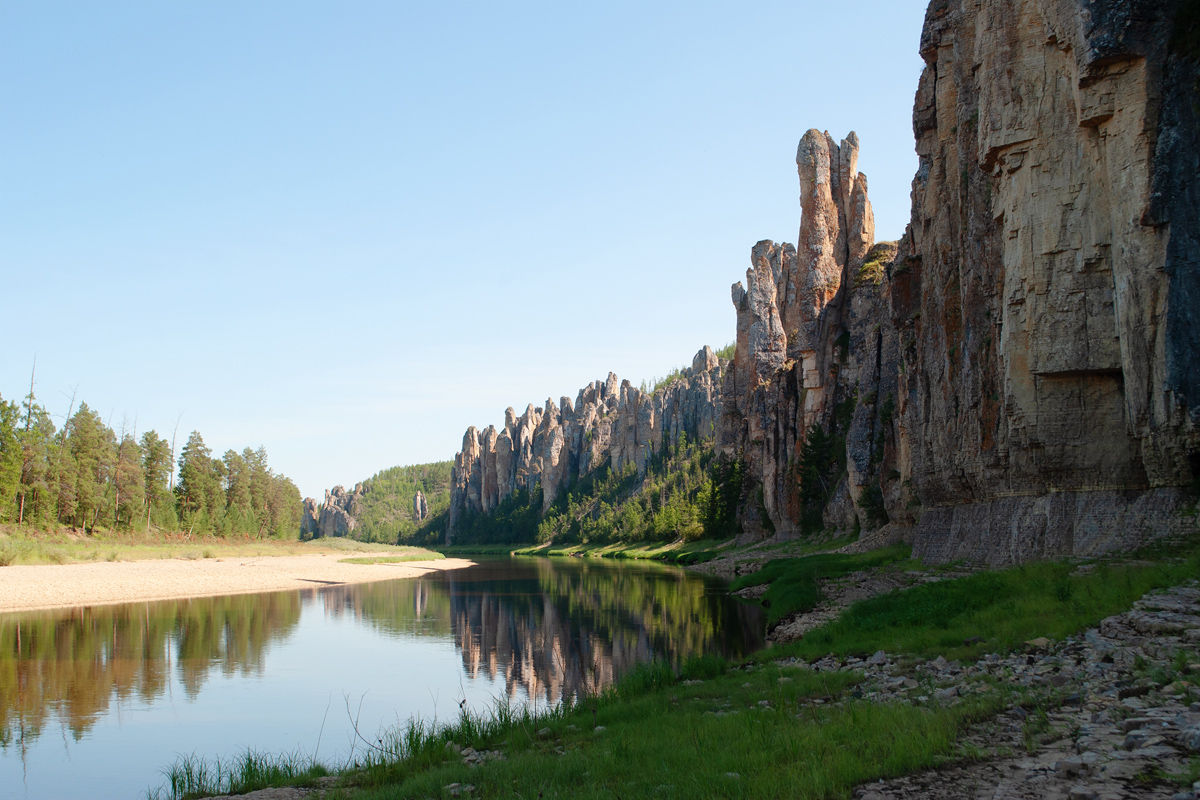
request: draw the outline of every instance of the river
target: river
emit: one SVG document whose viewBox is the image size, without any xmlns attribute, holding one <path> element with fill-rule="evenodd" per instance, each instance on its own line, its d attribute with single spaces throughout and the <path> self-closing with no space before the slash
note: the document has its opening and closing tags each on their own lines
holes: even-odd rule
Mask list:
<svg viewBox="0 0 1200 800">
<path fill-rule="evenodd" d="M 345 763 L 377 731 L 415 718 L 453 721 L 461 705 L 482 711 L 500 700 L 543 707 L 603 689 L 635 664 L 660 657 L 676 663 L 693 655 L 712 653 L 735 656 L 763 646 L 764 619 L 760 609 L 728 595 L 722 582 L 655 563 L 574 559 L 516 558 L 482 560 L 474 566 L 409 579 L 363 584 L 339 584 L 307 590 L 0 614 L 0 796 L 7 800 L 68 797 L 131 798 L 164 784 L 162 772 L 182 754 L 229 758 L 245 750 L 301 753 L 331 764 Z"/>
</svg>

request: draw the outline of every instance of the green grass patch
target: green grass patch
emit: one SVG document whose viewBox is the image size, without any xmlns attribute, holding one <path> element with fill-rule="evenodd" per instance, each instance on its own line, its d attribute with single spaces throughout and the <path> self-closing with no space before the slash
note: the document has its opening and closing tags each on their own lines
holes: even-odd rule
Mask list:
<svg viewBox="0 0 1200 800">
<path fill-rule="evenodd" d="M 491 555 L 511 555 L 519 545 L 509 544 L 466 544 L 460 545 L 439 546 L 435 549 L 448 556 Z"/>
<path fill-rule="evenodd" d="M 435 732 L 427 728 L 394 736 L 405 756 L 366 767 L 350 779 L 357 783 L 356 799 L 447 797 L 449 784 L 473 785 L 475 797 L 648 798 L 676 797 L 799 798 L 848 797 L 852 786 L 933 766 L 950 755 L 959 731 L 972 721 L 995 712 L 995 700 L 949 708 L 860 703 L 814 706 L 811 699 L 838 697 L 858 680 L 849 673 L 824 674 L 771 664 L 734 669 L 711 659 L 685 666 L 678 676 L 660 662 L 636 669 L 599 697 L 534 718 L 499 709 L 489 719 Z M 475 768 L 466 767 L 444 744 L 449 741 L 481 750 L 499 749 L 506 757 Z M 690 672 L 709 676 L 691 686 L 679 681 Z"/>
<path fill-rule="evenodd" d="M 845 554 L 825 553 L 794 558 L 777 559 L 770 561 L 760 570 L 752 574 L 739 577 L 729 586 L 732 591 L 763 584 L 771 584 L 760 600 L 768 610 L 768 626 L 773 625 L 791 614 L 811 610 L 822 600 L 818 580 L 838 577 L 857 571 L 875 568 L 908 559 L 912 550 L 904 544 L 862 554 Z"/>
<path fill-rule="evenodd" d="M 418 561 L 441 560 L 445 558 L 443 554 L 438 552 L 425 550 L 421 548 L 411 548 L 414 552 L 396 555 L 368 556 L 354 557 L 339 559 L 339 563 L 360 564 L 386 564 Z"/>
<path fill-rule="evenodd" d="M 1057 640 L 1098 624 L 1105 617 L 1125 611 L 1145 593 L 1200 577 L 1200 554 L 1194 551 L 1188 557 L 1157 563 L 1098 563 L 1092 572 L 1075 576 L 1073 563 L 1042 562 L 909 588 L 856 603 L 836 620 L 808 634 L 803 640 L 772 651 L 777 655 L 797 655 L 805 658 L 873 652 L 880 649 L 932 657 L 940 654 L 951 659 L 974 659 L 987 652 L 1004 652 L 1019 648 L 1028 639 L 1044 636 Z M 983 641 L 965 644 L 976 636 Z"/>
<path fill-rule="evenodd" d="M 707 561 L 733 546 L 732 541 L 706 540 L 695 540 L 666 543 L 647 541 L 630 543 L 546 545 L 524 547 L 513 550 L 513 555 L 560 556 L 603 558 L 645 559 L 688 565 Z"/>
<path fill-rule="evenodd" d="M 557 556 L 596 558 L 616 558 L 658 560 L 663 562 L 690 565 L 710 560 L 733 546 L 732 541 L 722 541 L 711 539 L 667 543 L 648 541 L 628 543 L 624 542 L 597 544 L 487 545 L 477 545 L 471 544 L 440 547 L 439 551 L 449 556 L 470 555 Z"/>
<path fill-rule="evenodd" d="M 222 794 L 240 794 L 268 787 L 309 785 L 317 778 L 331 774 L 327 768 L 299 754 L 272 755 L 248 750 L 232 760 L 204 759 L 194 755 L 185 756 L 163 772 L 167 785 L 147 791 L 147 800 L 182 800 Z"/>
</svg>

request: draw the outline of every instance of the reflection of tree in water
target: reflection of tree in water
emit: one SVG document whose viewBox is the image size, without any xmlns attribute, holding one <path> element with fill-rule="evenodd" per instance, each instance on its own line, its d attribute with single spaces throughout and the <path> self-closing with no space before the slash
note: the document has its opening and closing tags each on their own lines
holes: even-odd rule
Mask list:
<svg viewBox="0 0 1200 800">
<path fill-rule="evenodd" d="M 192 701 L 214 669 L 226 674 L 262 674 L 267 647 L 288 635 L 299 621 L 301 609 L 319 596 L 326 616 L 359 620 L 384 636 L 453 636 L 468 676 L 504 677 L 511 698 L 523 690 L 529 698 L 552 703 L 598 691 L 636 663 L 660 657 L 676 662 L 700 653 L 736 654 L 762 646 L 762 611 L 706 588 L 705 580 L 676 568 L 542 559 L 493 562 L 416 579 L 329 587 L 314 591 L 243 595 L 1 615 L 0 620 L 0 748 L 21 747 L 37 738 L 53 713 L 79 740 L 111 703 L 139 698 L 149 704 L 167 692 L 175 675 Z"/>
<path fill-rule="evenodd" d="M 8 614 L 0 616 L 0 747 L 23 746 L 38 736 L 51 712 L 64 722 L 77 742 L 114 699 L 119 702 L 137 698 L 149 703 L 167 691 L 175 665 L 187 696 L 194 700 L 211 669 L 218 668 L 225 674 L 260 674 L 267 645 L 286 636 L 300 619 L 300 596 L 297 591 L 262 595 L 244 595 Z"/>
<path fill-rule="evenodd" d="M 337 618 L 350 617 L 370 625 L 381 634 L 420 636 L 447 636 L 450 631 L 449 596 L 440 578 L 423 577 L 408 580 L 386 581 L 374 583 L 331 586 L 320 590 L 326 616 Z"/>
<path fill-rule="evenodd" d="M 529 698 L 553 703 L 599 691 L 637 663 L 661 657 L 675 663 L 702 653 L 738 654 L 762 646 L 762 611 L 708 589 L 705 580 L 680 570 L 638 565 L 594 564 L 537 559 L 515 571 L 510 564 L 498 569 L 485 565 L 446 574 L 455 638 L 468 676 L 504 674 L 508 695 L 514 699 L 522 688 Z"/>
</svg>

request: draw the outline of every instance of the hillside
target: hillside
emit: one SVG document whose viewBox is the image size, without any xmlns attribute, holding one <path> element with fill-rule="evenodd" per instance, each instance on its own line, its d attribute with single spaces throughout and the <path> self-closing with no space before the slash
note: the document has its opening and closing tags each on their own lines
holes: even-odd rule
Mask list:
<svg viewBox="0 0 1200 800">
<path fill-rule="evenodd" d="M 445 531 L 450 498 L 451 462 L 436 462 L 425 464 L 393 467 L 379 472 L 347 491 L 341 485 L 326 491 L 324 503 L 318 505 L 313 498 L 305 498 L 305 516 L 301 524 L 303 535 L 311 537 L 324 536 L 345 536 L 360 541 L 396 544 L 429 543 L 440 540 Z M 425 499 L 423 509 L 417 497 Z"/>
</svg>

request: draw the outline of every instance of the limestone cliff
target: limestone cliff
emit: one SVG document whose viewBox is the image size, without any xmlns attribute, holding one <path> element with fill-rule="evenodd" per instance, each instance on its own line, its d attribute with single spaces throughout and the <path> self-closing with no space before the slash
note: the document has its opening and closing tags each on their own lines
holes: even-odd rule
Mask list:
<svg viewBox="0 0 1200 800">
<path fill-rule="evenodd" d="M 802 219 L 798 250 L 764 241 L 753 249 L 746 287 L 734 286 L 739 341 L 719 437 L 724 452 L 745 459 L 761 489 L 761 501 L 743 503 L 743 525 L 750 536 L 795 530 L 804 518 L 800 451 L 817 424 L 846 444 L 844 485 L 822 496 L 826 525 L 906 523 L 918 554 L 935 561 L 963 557 L 996 563 L 1066 552 L 1087 553 L 1134 545 L 1152 536 L 1195 527 L 1180 511 L 1186 486 L 1200 474 L 1200 279 L 1197 272 L 1197 55 L 1173 26 L 1180 3 L 1057 0 L 935 1 L 929 7 L 920 47 L 926 66 L 916 94 L 914 125 L 920 164 L 913 186 L 913 218 L 893 260 L 881 252 L 871 269 L 854 271 L 871 239 L 870 206 L 854 172 L 857 141 L 852 135 L 836 147 L 828 136 L 809 130 L 799 148 Z M 879 286 L 855 278 L 880 266 L 885 274 Z"/>
<path fill-rule="evenodd" d="M 712 438 L 721 406 L 721 392 L 727 363 L 718 358 L 708 345 L 697 353 L 690 368 L 682 370 L 677 378 L 653 392 L 643 391 L 610 372 L 606 381 L 597 380 L 580 390 L 574 402 L 564 395 L 557 405 L 549 399 L 539 408 L 530 404 L 519 417 L 511 407 L 506 410 L 504 426 L 498 431 L 493 425 L 481 431 L 473 426 L 466 431 L 461 451 L 456 455 L 452 475 L 451 498 L 447 542 L 451 541 L 466 514 L 490 512 L 516 491 L 542 489 L 542 512 L 551 506 L 562 488 L 606 463 L 618 473 L 631 464 L 642 474 L 652 453 L 685 435 L 693 440 Z"/>
</svg>

